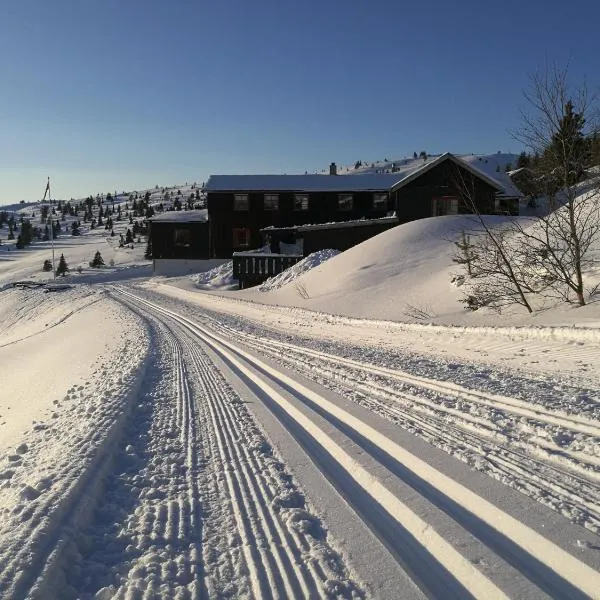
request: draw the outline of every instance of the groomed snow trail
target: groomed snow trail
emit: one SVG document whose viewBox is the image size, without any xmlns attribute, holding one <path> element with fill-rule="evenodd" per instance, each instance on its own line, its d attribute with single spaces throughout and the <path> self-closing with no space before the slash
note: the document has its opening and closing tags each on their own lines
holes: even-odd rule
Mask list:
<svg viewBox="0 0 600 600">
<path fill-rule="evenodd" d="M 389 552 L 426 596 L 442 598 L 538 597 L 575 598 L 599 597 L 600 579 L 595 537 L 581 530 L 581 548 L 557 539 L 541 525 L 531 526 L 513 515 L 509 509 L 428 463 L 383 432 L 355 416 L 353 406 L 329 398 L 240 347 L 241 341 L 278 360 L 308 361 L 319 379 L 340 378 L 349 392 L 371 398 L 365 404 L 388 417 L 397 411 L 397 423 L 431 431 L 430 436 L 472 445 L 473 453 L 485 456 L 508 471 L 521 469 L 519 477 L 572 502 L 590 517 L 584 523 L 593 527 L 597 517 L 598 487 L 593 440 L 597 435 L 597 423 L 585 415 L 563 415 L 510 398 L 481 393 L 391 369 L 377 369 L 359 362 L 272 341 L 250 339 L 235 330 L 206 325 L 207 319 L 191 319 L 122 288 L 117 293 L 160 319 L 178 323 L 198 373 L 211 373 L 211 377 L 200 377 L 222 462 L 234 466 L 225 479 L 230 495 L 241 500 L 232 509 L 243 541 L 264 538 L 272 553 L 261 555 L 255 543 L 242 544 L 252 592 L 262 598 L 271 588 L 288 597 L 306 594 L 319 579 L 318 573 L 287 570 L 303 550 L 269 523 L 274 520 L 265 512 L 258 478 L 248 476 L 249 457 L 233 443 L 245 430 L 235 430 L 235 418 L 227 422 L 224 405 L 210 399 L 224 387 L 223 375 L 201 365 L 207 360 L 197 344 L 206 347 L 222 361 L 221 371 L 247 387 L 251 396 L 275 415 L 354 512 L 356 519 L 382 542 L 381 552 Z M 544 456 L 537 465 L 531 448 L 497 451 L 494 447 L 498 436 L 484 427 L 489 419 L 482 412 L 499 410 L 515 421 L 539 419 L 543 429 L 566 426 L 579 437 L 581 450 L 567 452 L 558 462 Z M 442 406 L 455 417 L 470 414 L 474 419 L 448 419 L 444 430 L 436 406 Z M 398 580 L 399 597 L 414 595 L 403 580 Z M 569 495 L 569 485 L 579 477 L 577 493 Z M 243 473 L 242 481 L 230 481 L 230 473 Z M 536 481 L 535 470 L 543 467 L 547 471 Z M 579 529 L 564 522 L 570 536 Z M 468 403 L 467 409 L 455 408 L 457 403 Z M 258 532 L 250 525 L 260 523 Z M 260 564 L 265 570 L 252 569 Z"/>
<path fill-rule="evenodd" d="M 304 496 L 274 452 L 243 403 L 199 346 L 197 338 L 173 320 L 122 298 L 132 312 L 147 323 L 148 338 L 140 347 L 149 349 L 144 368 L 116 428 L 96 432 L 103 450 L 94 465 L 80 465 L 70 456 L 71 467 L 79 472 L 64 478 L 77 483 L 77 491 L 68 498 L 58 493 L 51 498 L 65 518 L 56 518 L 43 547 L 32 543 L 19 550 L 20 539 L 3 554 L 13 564 L 26 567 L 3 572 L 0 581 L 1 598 L 63 599 L 236 598 L 359 598 L 365 596 L 330 543 L 319 519 L 306 506 Z"/>
</svg>

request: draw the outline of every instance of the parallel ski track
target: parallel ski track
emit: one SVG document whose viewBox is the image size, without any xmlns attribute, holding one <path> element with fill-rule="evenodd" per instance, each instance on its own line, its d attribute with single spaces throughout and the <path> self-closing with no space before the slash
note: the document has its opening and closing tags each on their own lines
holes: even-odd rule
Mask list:
<svg viewBox="0 0 600 600">
<path fill-rule="evenodd" d="M 600 586 L 600 573 L 591 568 L 499 509 L 412 455 L 378 432 L 320 396 L 256 359 L 231 343 L 200 327 L 197 323 L 127 291 L 119 287 L 120 292 L 154 311 L 178 322 L 231 363 L 235 369 L 255 382 L 294 422 L 294 428 L 298 427 L 324 447 L 331 457 L 339 462 L 339 467 L 367 492 L 417 538 L 456 579 L 460 585 L 452 592 L 461 596 L 467 589 L 475 597 L 503 597 L 503 592 L 475 570 L 448 544 L 426 526 L 427 538 L 422 537 L 424 523 L 385 488 L 383 484 L 366 472 L 311 420 L 299 411 L 267 383 L 257 383 L 247 366 L 253 365 L 264 376 L 282 385 L 290 391 L 295 389 L 299 399 L 304 398 L 348 427 L 355 428 L 356 433 L 368 439 L 367 453 L 372 446 L 377 452 L 372 456 L 387 455 L 436 487 L 436 494 L 443 495 L 480 520 L 484 530 L 496 529 L 499 537 L 484 535 L 479 539 L 506 559 L 543 590 L 557 596 L 565 595 L 574 598 L 595 597 Z M 422 578 L 418 584 L 428 586 Z M 477 536 L 477 528 L 469 530 Z M 470 519 L 461 523 L 466 526 Z"/>
<path fill-rule="evenodd" d="M 484 460 L 484 465 L 479 467 L 561 512 L 573 513 L 578 523 L 583 515 L 587 515 L 582 524 L 596 532 L 600 531 L 600 456 L 578 451 L 559 450 L 538 437 L 530 438 L 525 442 L 512 432 L 514 427 L 500 429 L 495 423 L 503 418 L 533 429 L 530 421 L 537 421 L 567 432 L 574 432 L 584 438 L 591 450 L 600 443 L 600 424 L 580 416 L 549 412 L 520 400 L 465 388 L 448 382 L 436 381 L 283 342 L 276 342 L 234 330 L 230 327 L 212 322 L 210 328 L 228 337 L 235 335 L 248 346 L 310 377 L 319 376 L 319 381 L 330 388 L 333 380 L 339 388 L 360 394 L 360 404 L 399 423 L 442 448 L 459 448 L 463 454 L 466 445 Z M 495 418 L 491 420 L 472 415 L 468 408 L 471 403 L 492 410 Z M 454 403 L 458 398 L 466 409 L 458 410 L 446 405 L 445 397 Z M 435 401 L 424 397 L 423 392 L 431 392 L 437 397 Z M 399 387 L 416 389 L 419 393 L 399 391 Z M 338 370 L 340 366 L 344 368 L 344 378 L 340 377 Z M 353 377 L 347 377 L 348 369 L 352 369 Z"/>
<path fill-rule="evenodd" d="M 163 566 L 156 570 L 148 584 L 147 594 L 159 594 L 168 588 L 173 598 L 191 598 L 193 589 L 197 598 L 208 598 L 203 581 L 201 500 L 199 481 L 197 420 L 191 395 L 181 345 L 171 336 L 165 335 L 173 365 L 173 395 L 157 401 L 151 427 L 152 443 L 152 468 L 148 468 L 149 476 L 163 481 L 167 485 L 166 500 L 146 501 L 142 504 L 143 510 L 136 511 L 127 529 L 128 534 L 137 540 L 137 546 L 146 552 L 156 554 L 154 562 Z M 124 600 L 135 591 L 136 580 L 126 582 L 115 596 L 115 600 Z M 163 548 L 166 543 L 173 549 L 168 557 L 158 555 L 157 547 Z M 185 576 L 178 575 L 178 588 L 173 590 L 173 574 L 184 569 Z M 173 435 L 179 438 L 179 447 L 175 446 Z M 146 555 L 145 562 L 150 563 Z"/>
<path fill-rule="evenodd" d="M 190 356 L 207 404 L 217 442 L 218 450 L 239 531 L 242 537 L 242 549 L 249 572 L 254 598 L 269 599 L 302 597 L 327 598 L 322 586 L 327 576 L 310 560 L 304 560 L 302 555 L 310 549 L 297 532 L 287 530 L 282 524 L 272 504 L 274 492 L 264 472 L 259 466 L 256 456 L 242 442 L 244 435 L 229 402 L 222 392 L 220 382 L 214 374 L 214 366 L 198 347 L 194 339 L 190 340 L 190 332 L 185 332 L 181 339 Z"/>
</svg>

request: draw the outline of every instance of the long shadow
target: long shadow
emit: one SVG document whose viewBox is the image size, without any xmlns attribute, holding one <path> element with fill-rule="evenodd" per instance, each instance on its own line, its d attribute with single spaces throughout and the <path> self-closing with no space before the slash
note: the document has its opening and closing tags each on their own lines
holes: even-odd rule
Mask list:
<svg viewBox="0 0 600 600">
<path fill-rule="evenodd" d="M 446 514 L 536 585 L 552 597 L 574 600 L 583 600 L 589 597 L 546 565 L 490 525 L 444 494 L 427 481 L 406 467 L 367 438 L 332 415 L 310 399 L 272 376 L 261 368 L 253 365 L 255 369 L 268 379 L 273 381 L 340 431 L 397 477 Z M 395 523 L 393 518 L 379 507 L 379 513 L 383 518 L 373 519 L 371 512 L 375 507 L 371 498 L 345 477 L 339 478 L 339 466 L 322 447 L 314 455 L 311 449 L 319 446 L 290 416 L 271 399 L 250 379 L 242 373 L 221 354 L 232 370 L 236 372 L 287 428 L 294 437 L 310 454 L 350 504 L 372 527 L 380 538 L 399 560 L 404 567 L 416 576 L 421 585 L 437 597 L 449 598 L 448 590 L 461 589 L 457 599 L 470 596 L 447 571 L 441 570 L 438 562 L 424 551 L 412 536 Z M 441 573 L 431 591 L 432 576 Z M 398 533 L 402 542 L 400 546 L 396 543 Z M 324 454 L 329 460 L 323 460 Z M 438 596 L 441 589 L 444 593 Z"/>
<path fill-rule="evenodd" d="M 399 523 L 356 482 L 339 464 L 323 446 L 302 428 L 298 426 L 294 419 L 272 399 L 262 391 L 256 383 L 238 370 L 225 356 L 220 355 L 228 365 L 261 400 L 307 453 L 330 482 L 386 547 L 415 583 L 430 597 L 457 600 L 474 598 L 470 591 L 465 587 Z M 403 597 L 400 589 L 398 597 Z"/>
</svg>

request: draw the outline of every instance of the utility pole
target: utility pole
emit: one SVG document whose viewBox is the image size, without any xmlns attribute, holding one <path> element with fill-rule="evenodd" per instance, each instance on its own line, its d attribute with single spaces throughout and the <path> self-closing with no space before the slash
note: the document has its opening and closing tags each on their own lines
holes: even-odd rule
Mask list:
<svg viewBox="0 0 600 600">
<path fill-rule="evenodd" d="M 52 206 L 50 184 L 50 179 L 48 176 L 47 185 L 44 194 L 42 202 L 44 202 L 46 198 L 46 195 L 48 195 L 49 209 L 50 231 L 50 236 L 52 252 L 52 266 L 53 280 L 57 279 L 56 278 L 55 261 L 54 240 L 52 210 Z M 48 216 L 45 223 L 48 224 Z"/>
</svg>

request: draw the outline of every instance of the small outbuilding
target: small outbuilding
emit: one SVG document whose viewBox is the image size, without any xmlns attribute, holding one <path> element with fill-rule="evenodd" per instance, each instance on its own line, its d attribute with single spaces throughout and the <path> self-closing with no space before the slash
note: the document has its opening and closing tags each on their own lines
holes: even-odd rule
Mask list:
<svg viewBox="0 0 600 600">
<path fill-rule="evenodd" d="M 148 219 L 150 241 L 152 249 L 153 265 L 153 274 L 158 275 L 181 275 L 194 272 L 201 272 L 223 263 L 225 261 L 211 259 L 209 255 L 209 242 L 208 211 L 205 209 L 188 211 L 169 211 L 157 214 Z"/>
</svg>

